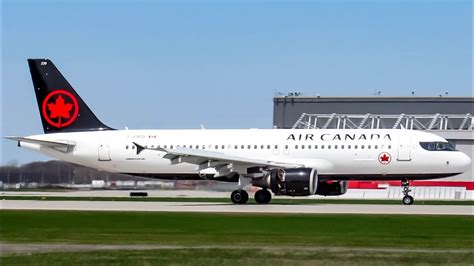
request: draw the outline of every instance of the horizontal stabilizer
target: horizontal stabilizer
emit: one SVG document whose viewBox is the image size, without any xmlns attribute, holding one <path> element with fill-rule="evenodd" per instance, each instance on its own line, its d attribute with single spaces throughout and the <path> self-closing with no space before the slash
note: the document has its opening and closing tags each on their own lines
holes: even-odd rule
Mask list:
<svg viewBox="0 0 474 266">
<path fill-rule="evenodd" d="M 5 138 L 10 140 L 17 141 L 18 142 L 18 146 L 22 146 L 21 145 L 22 142 L 27 143 L 36 144 L 65 152 L 69 151 L 69 149 L 74 147 L 76 144 L 69 141 L 54 141 L 42 140 L 24 137 L 10 136 L 9 137 L 5 137 Z"/>
</svg>

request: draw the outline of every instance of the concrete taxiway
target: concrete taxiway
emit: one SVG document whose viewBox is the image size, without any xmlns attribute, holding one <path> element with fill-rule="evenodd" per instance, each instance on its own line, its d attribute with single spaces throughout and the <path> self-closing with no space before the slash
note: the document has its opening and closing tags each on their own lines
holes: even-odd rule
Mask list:
<svg viewBox="0 0 474 266">
<path fill-rule="evenodd" d="M 132 202 L 122 201 L 118 202 L 110 201 L 60 201 L 26 200 L 3 200 L 0 204 L 0 208 L 6 210 L 67 210 L 90 211 L 140 211 L 163 212 L 197 212 L 220 213 L 254 213 L 321 214 L 400 214 L 423 215 L 474 215 L 474 206 L 438 205 L 413 205 L 407 206 L 403 205 L 363 204 L 321 204 L 289 205 L 277 204 L 259 205 L 255 204 L 239 205 L 224 203 L 180 202 Z"/>
</svg>

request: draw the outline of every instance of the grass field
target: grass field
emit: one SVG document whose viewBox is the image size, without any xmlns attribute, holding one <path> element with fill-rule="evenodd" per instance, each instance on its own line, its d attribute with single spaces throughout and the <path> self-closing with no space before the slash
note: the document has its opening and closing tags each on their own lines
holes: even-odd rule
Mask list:
<svg viewBox="0 0 474 266">
<path fill-rule="evenodd" d="M 9 196 L 1 195 L 0 200 L 40 200 L 63 201 L 138 201 L 161 202 L 230 202 L 230 198 L 219 198 L 173 197 L 133 197 L 135 198 L 127 197 L 78 197 L 56 196 Z M 402 200 L 375 200 L 353 199 L 315 199 L 281 198 L 272 199 L 272 203 L 281 204 L 381 204 L 400 205 Z M 459 200 L 455 201 L 441 200 L 416 200 L 414 204 L 421 205 L 474 205 L 474 201 L 463 201 Z M 255 203 L 254 199 L 250 197 L 249 203 Z"/>
<path fill-rule="evenodd" d="M 180 249 L 178 250 L 157 250 L 135 251 L 124 250 L 116 251 L 72 252 L 61 252 L 25 255 L 14 255 L 0 257 L 0 265 L 132 265 L 260 265 L 378 265 L 472 265 L 473 253 L 427 252 L 371 252 L 319 250 L 315 251 L 303 251 L 296 249 L 278 250 L 276 251 L 257 249 Z"/>
<path fill-rule="evenodd" d="M 157 250 L 85 251 L 73 252 L 66 249 L 62 252 L 52 252 L 14 255 L 6 254 L 1 257 L 0 264 L 37 264 L 41 265 L 62 264 L 113 264 L 134 265 L 159 264 L 220 265 L 254 264 L 265 265 L 277 264 L 308 265 L 336 265 L 347 264 L 354 265 L 407 264 L 420 263 L 473 264 L 474 216 L 372 215 L 299 215 L 175 213 L 134 212 L 29 211 L 0 211 L 0 241 L 4 243 L 26 243 L 103 244 L 123 244 L 127 245 L 144 244 L 181 246 L 177 249 Z"/>
</svg>

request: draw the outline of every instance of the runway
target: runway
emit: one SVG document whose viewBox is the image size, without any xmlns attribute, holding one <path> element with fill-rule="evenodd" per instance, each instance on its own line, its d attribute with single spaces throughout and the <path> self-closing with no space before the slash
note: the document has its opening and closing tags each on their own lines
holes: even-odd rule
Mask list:
<svg viewBox="0 0 474 266">
<path fill-rule="evenodd" d="M 228 203 L 179 202 L 154 202 L 104 201 L 48 201 L 26 200 L 2 200 L 0 206 L 2 210 L 59 210 L 82 211 L 132 211 L 167 212 L 196 212 L 219 213 L 266 213 L 299 214 L 398 214 L 421 215 L 474 215 L 474 206 L 438 205 L 412 205 L 408 206 L 402 205 L 364 204 L 306 204 L 302 205 L 278 204 L 259 205 L 255 204 L 239 205 Z"/>
</svg>

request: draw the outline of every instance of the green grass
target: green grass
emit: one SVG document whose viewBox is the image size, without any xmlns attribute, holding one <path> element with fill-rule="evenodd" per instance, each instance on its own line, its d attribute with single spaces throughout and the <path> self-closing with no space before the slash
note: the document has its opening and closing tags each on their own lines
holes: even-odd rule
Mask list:
<svg viewBox="0 0 474 266">
<path fill-rule="evenodd" d="M 345 252 L 326 250 L 313 251 L 289 250 L 281 250 L 273 251 L 254 249 L 182 249 L 180 250 L 158 250 L 136 251 L 109 251 L 52 253 L 25 255 L 9 255 L 0 258 L 0 265 L 109 265 L 237 265 L 365 265 L 406 265 L 421 264 L 472 265 L 473 253 L 454 254 L 447 252 L 439 252 L 435 253 L 427 252 L 379 252 L 375 253 L 346 251 Z"/>
<path fill-rule="evenodd" d="M 0 241 L 7 242 L 40 243 L 91 243 L 114 244 L 141 243 L 181 245 L 255 245 L 304 246 L 310 245 L 321 246 L 424 248 L 444 248 L 448 249 L 465 248 L 472 248 L 474 243 L 474 216 L 396 215 L 344 215 L 250 214 L 171 213 L 153 212 L 94 212 L 72 211 L 5 211 L 0 211 Z"/>
<path fill-rule="evenodd" d="M 219 203 L 224 202 L 230 202 L 230 198 L 206 198 L 184 197 L 137 197 L 133 198 L 129 197 L 77 197 L 55 196 L 9 196 L 1 195 L 0 200 L 39 200 L 62 201 L 138 201 L 161 202 L 215 202 Z M 313 199 L 291 198 L 278 198 L 272 200 L 272 203 L 279 204 L 381 204 L 400 205 L 402 200 L 381 200 L 347 199 Z M 465 201 L 457 200 L 459 201 L 429 200 L 415 200 L 415 204 L 420 205 L 474 205 L 474 201 Z M 254 199 L 249 199 L 249 203 L 255 203 Z"/>
<path fill-rule="evenodd" d="M 0 214 L 0 243 L 61 243 L 65 244 L 63 252 L 4 254 L 0 256 L 0 265 L 224 265 L 406 265 L 421 264 L 472 265 L 474 258 L 474 216 L 400 215 L 355 215 L 231 214 L 139 212 L 30 211 L 18 211 L 2 210 Z M 67 248 L 66 243 L 77 244 L 123 244 L 116 251 L 76 251 Z M 121 250 L 135 244 L 179 246 L 175 249 Z"/>
</svg>

